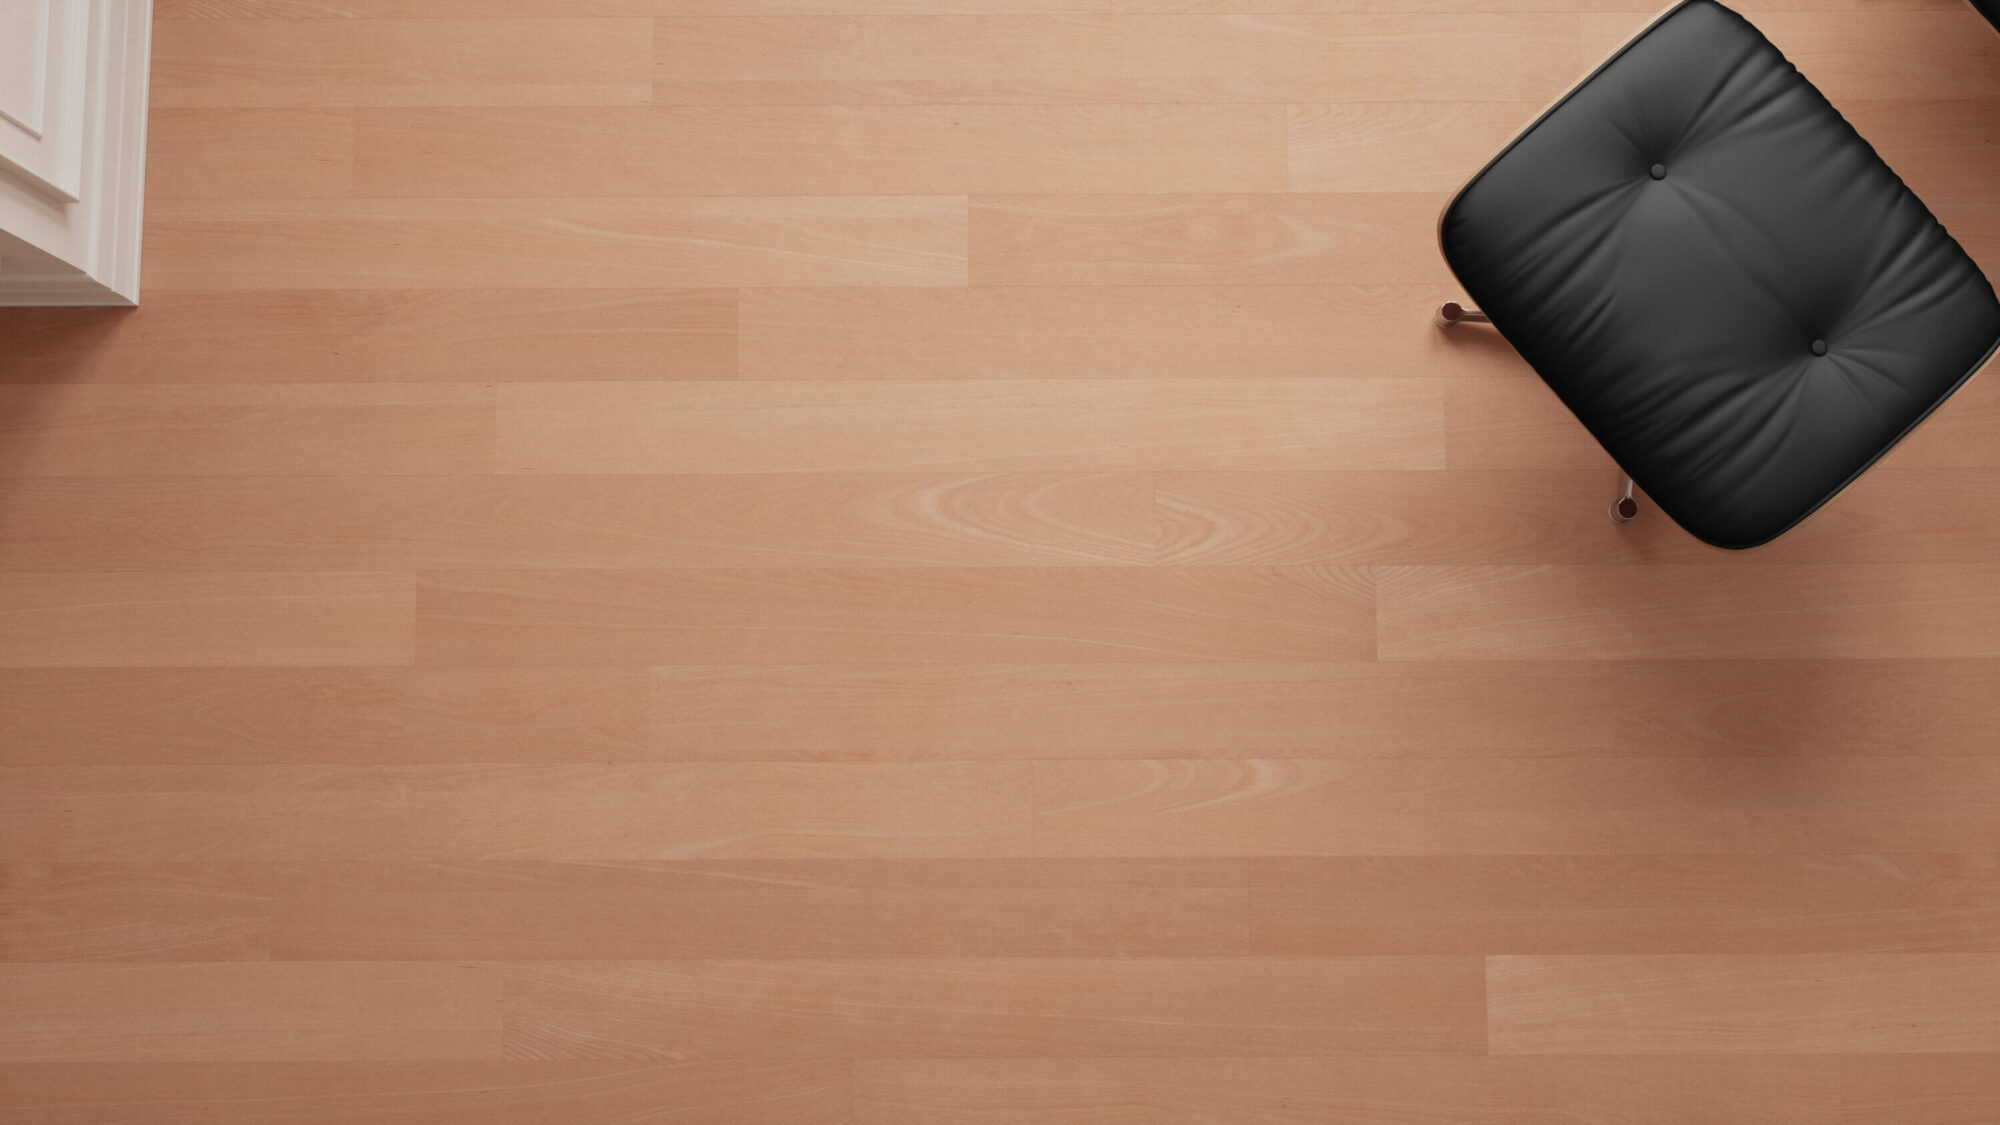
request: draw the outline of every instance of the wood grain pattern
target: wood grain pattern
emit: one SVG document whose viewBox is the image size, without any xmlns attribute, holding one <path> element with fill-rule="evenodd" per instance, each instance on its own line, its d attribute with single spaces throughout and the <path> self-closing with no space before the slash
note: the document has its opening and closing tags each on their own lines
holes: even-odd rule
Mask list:
<svg viewBox="0 0 2000 1125">
<path fill-rule="evenodd" d="M 526 384 L 498 387 L 498 459 L 501 472 L 576 473 L 943 471 L 1006 472 L 1033 466 L 1060 471 L 1146 471 L 1174 465 L 1220 468 L 1439 468 L 1442 458 L 1441 381 L 1427 380 L 1006 380 L 926 383 Z"/>
<path fill-rule="evenodd" d="M 312 960 L 426 960 L 455 957 L 524 961 L 891 956 L 1030 957 L 1135 957 L 1240 954 L 1247 951 L 1247 870 L 1235 860 L 1063 862 L 1015 859 L 937 860 L 814 859 L 596 863 L 492 862 L 279 865 L 269 924 L 274 957 Z"/>
<path fill-rule="evenodd" d="M 712 289 L 596 290 L 473 289 L 416 291 L 320 290 L 189 293 L 151 293 L 138 309 L 18 309 L 8 312 L 12 350 L 0 370 L 0 383 L 206 383 L 475 382 L 523 380 L 726 379 L 735 375 L 736 292 Z"/>
<path fill-rule="evenodd" d="M 7 1004 L 0 1006 L 0 1058 L 10 1062 L 201 1061 L 221 1056 L 250 1062 L 500 1058 L 502 974 L 493 966 L 432 961 L 428 963 L 193 963 L 168 965 L 0 964 Z"/>
<path fill-rule="evenodd" d="M 925 858 L 1022 856 L 1028 854 L 1033 781 L 1024 765 L 1002 763 L 931 763 L 827 768 L 796 764 L 688 765 L 261 766 L 79 767 L 59 771 L 64 816 L 58 836 L 61 859 L 78 862 L 522 860 L 614 861 L 707 858 Z"/>
<path fill-rule="evenodd" d="M 0 1064 L 0 1116 L 68 1125 L 107 1125 L 139 1119 L 159 1125 L 263 1125 L 276 1119 L 292 1125 L 570 1125 L 580 1121 L 642 1120 L 670 1125 L 846 1125 L 850 1095 L 848 1068 L 844 1061 L 657 1063 L 511 1060 L 459 1061 Z"/>
<path fill-rule="evenodd" d="M 1048 856 L 1158 856 L 1551 854 L 1984 852 L 2000 841 L 2000 764 L 1988 759 L 1848 757 L 1725 760 L 1564 758 L 1440 760 L 1042 761 L 1033 764 L 1036 793 L 1035 847 Z"/>
<path fill-rule="evenodd" d="M 310 197 L 350 195 L 354 185 L 354 120 L 348 111 L 340 109 L 164 109 L 150 116 L 148 142 L 151 152 L 172 158 L 155 158 L 146 189 L 155 198 Z"/>
<path fill-rule="evenodd" d="M 1757 25 L 1831 101 L 1840 106 L 1850 99 L 1995 99 L 1991 77 L 2000 62 L 2000 43 L 1992 42 L 1991 29 L 1972 9 L 1947 6 L 1941 11 L 1774 11 L 1759 15 Z M 1648 17 L 1637 15 L 1589 14 L 1582 19 L 1585 57 L 1603 57 L 1633 32 Z"/>
<path fill-rule="evenodd" d="M 652 5 L 670 4 L 670 14 L 839 14 L 859 12 L 889 14 L 985 14 L 1010 11 L 1026 14 L 1129 13 L 1344 14 L 1554 12 L 1632 12 L 1634 21 L 1656 14 L 1662 7 L 1647 0 L 998 0 L 670 0 L 645 0 Z M 284 12 L 299 4 L 327 14 L 358 14 L 395 0 L 162 0 L 169 10 L 188 6 L 216 16 Z M 1954 8 L 1953 0 L 1743 0 L 1734 6 L 1747 13 L 1801 10 L 1917 10 Z M 463 9 L 501 14 L 527 0 L 415 0 L 444 12 Z M 590 11 L 637 0 L 564 0 Z"/>
<path fill-rule="evenodd" d="M 1358 757 L 1783 757 L 1787 755 L 1991 755 L 2000 738 L 1988 701 L 2000 664 L 1993 661 L 1509 661 L 1505 663 L 1231 663 L 1227 665 L 878 665 L 798 667 L 670 667 L 653 671 L 652 738 L 657 755 L 693 761 L 891 761 L 1025 757 L 1076 759 Z"/>
<path fill-rule="evenodd" d="M 1646 0 L 1006 0 L 997 4 L 992 0 L 158 0 L 157 19 L 238 19 L 379 18 L 400 14 L 455 18 L 509 18 L 551 14 L 565 16 L 951 14 L 1195 13 L 1384 14 L 1402 12 L 1470 12 L 1631 11 L 1637 21 L 1660 10 Z M 1736 7 L 1748 14 L 1804 10 L 1931 10 L 1956 8 L 1956 0 L 1742 0 Z"/>
<path fill-rule="evenodd" d="M 962 285 L 966 275 L 966 204 L 963 197 L 819 197 L 601 198 L 506 200 L 163 201 L 147 211 L 148 285 L 162 291 L 233 289 L 615 288 L 804 285 Z"/>
<path fill-rule="evenodd" d="M 1312 15 L 1224 18 L 1208 15 L 1049 15 L 684 17 L 670 13 L 654 21 L 655 100 L 666 103 L 1073 102 L 1297 102 L 1455 98 L 1544 102 L 1564 89 L 1553 76 L 1573 67 L 1579 23 L 1568 14 L 1465 15 L 1444 22 L 1421 14 Z"/>
<path fill-rule="evenodd" d="M 1613 1121 L 1633 1125 L 1670 1125 L 1691 1120 L 1736 1120 L 1798 1125 L 1828 1121 L 1838 1112 L 1831 1061 L 1777 1056 L 1739 1058 L 1556 1059 L 1400 1057 L 1287 1059 L 1269 1058 L 1178 1059 L 868 1060 L 856 1065 L 854 1093 L 857 1119 L 876 1125 L 992 1125 L 1033 1116 L 1053 1120 L 1132 1120 L 1175 1125 L 1227 1121 L 1272 1125 L 1302 1121 L 1441 1122 Z"/>
<path fill-rule="evenodd" d="M 1842 100 L 1842 113 L 1919 197 L 1935 199 L 1953 223 L 1968 179 L 2000 172 L 2000 148 L 1991 141 L 1991 102 L 1984 100 Z"/>
<path fill-rule="evenodd" d="M 1447 101 L 1389 102 L 1371 100 L 1290 106 L 1288 116 L 1289 190 L 1299 192 L 1453 192 L 1540 114 L 1540 104 L 1497 101 Z"/>
<path fill-rule="evenodd" d="M 334 473 L 378 476 L 491 471 L 494 447 L 494 408 L 491 389 L 475 385 L 419 384 L 406 386 L 326 385 L 276 389 L 253 385 L 183 386 L 0 386 L 0 472 L 10 477 L 185 476 Z"/>
<path fill-rule="evenodd" d="M 1433 251 L 1431 227 L 1447 195 L 1385 194 L 1174 195 L 982 196 L 972 199 L 970 225 L 971 282 L 976 285 L 1314 285 L 1428 283 L 1448 286 L 1447 274 Z"/>
<path fill-rule="evenodd" d="M 638 103 L 648 100 L 649 22 L 641 19 L 487 19 L 292 21 L 281 20 L 161 21 L 153 36 L 152 102 L 161 107 L 187 107 L 485 104 L 508 105 Z"/>
<path fill-rule="evenodd" d="M 156 20 L 202 19 L 358 19 L 400 16 L 411 17 L 475 19 L 545 16 L 602 16 L 647 17 L 655 13 L 659 0 L 156 0 Z"/>
<path fill-rule="evenodd" d="M 442 476 L 399 479 L 393 487 L 360 477 L 200 479 L 66 478 L 20 481 L 0 499 L 0 571 L 93 567 L 124 570 L 337 570 L 433 567 L 741 567 L 800 565 L 1099 565 L 1149 562 L 1153 555 L 1154 525 L 1151 478 L 1145 473 L 1033 474 L 767 474 L 656 476 Z M 204 529 L 198 540 L 175 533 L 190 524 Z"/>
<path fill-rule="evenodd" d="M 786 666 L 680 666 L 655 669 L 652 682 L 653 736 L 658 754 L 694 760 L 858 760 L 1060 758 L 1097 760 L 1161 756 L 1233 758 L 1253 751 L 1271 757 L 1528 754 L 1555 747 L 1609 750 L 1630 700 L 1611 691 L 1577 690 L 1594 675 L 1588 667 L 1500 668 L 1424 666 L 1404 670 L 1371 663 L 1234 662 L 1220 665 L 1090 664 Z"/>
<path fill-rule="evenodd" d="M 152 862 L 529 859 L 599 861 L 699 858 L 1194 857 L 1568 854 L 1755 853 L 1977 853 L 1995 850 L 2000 764 L 1983 758 L 1839 757 L 1820 760 L 1581 759 L 933 762 L 829 765 L 809 763 L 427 766 L 80 766 L 61 771 L 60 857 L 73 862 Z"/>
<path fill-rule="evenodd" d="M 272 872 L 265 865 L 241 863 L 193 864 L 0 864 L 0 893 L 8 908 L 0 914 L 0 961 L 39 962 L 84 961 L 256 961 L 268 958 Z"/>
<path fill-rule="evenodd" d="M 389 665 L 413 662 L 415 590 L 410 575 L 351 573 L 298 574 L 169 574 L 73 573 L 0 573 L 0 667 L 91 666 Z"/>
<path fill-rule="evenodd" d="M 1495 1054 L 1607 1054 L 1673 1051 L 1743 1053 L 1993 1052 L 2000 1039 L 1993 1013 L 2000 1004 L 2000 959 L 1990 954 L 1927 953 L 1704 956 L 1493 957 L 1487 960 L 1490 1047 Z"/>
<path fill-rule="evenodd" d="M 1287 159 L 1283 108 L 1271 105 L 1189 105 L 1028 106 L 606 107 L 362 111 L 356 124 L 354 188 L 361 195 L 399 197 L 547 196 L 578 192 L 619 196 L 967 194 L 1084 191 L 1135 192 L 1284 191 Z"/>
<path fill-rule="evenodd" d="M 1446 338 L 1429 325 L 1437 291 L 1432 286 L 1175 286 L 760 289 L 743 291 L 740 318 L 740 375 L 747 379 L 808 380 L 1131 378 L 1221 379 L 1434 377 L 1506 373 L 1518 384 L 1533 377 L 1498 338 Z"/>
<path fill-rule="evenodd" d="M 1726 556 L 1694 542 L 1644 500 L 1636 523 L 1609 524 L 1613 464 L 1496 332 L 1432 328 L 1434 305 L 1460 295 L 1432 235 L 1448 194 L 1664 0 L 156 0 L 143 308 L 0 309 L 0 1121 L 25 1125 L 1018 1125 L 1457 1125 L 1989 1125 L 2000 1116 L 2000 604 L 1994 586 L 2000 382 L 1977 378 L 1835 503 L 1767 550 Z M 1962 0 L 1740 0 L 1978 260 L 2000 269 L 2000 43 Z"/>
<path fill-rule="evenodd" d="M 1367 575 L 1337 568 L 1096 568 L 977 569 L 576 570 L 430 572 L 423 576 L 417 611 L 420 662 L 427 664 L 853 663 L 875 661 L 1165 661 L 1366 659 L 1374 648 L 1372 607 Z"/>
<path fill-rule="evenodd" d="M 1600 954 L 1645 952 L 1674 954 L 1999 951 L 1995 898 L 2000 869 L 1989 856 L 1792 854 L 1723 855 L 1538 855 L 1261 858 L 1250 861 L 1251 949 L 1257 953 Z"/>
<path fill-rule="evenodd" d="M 1604 475 L 1570 470 L 1471 470 L 1441 472 L 1219 472 L 1155 474 L 1154 489 L 1160 533 L 1157 561 L 1185 565 L 1714 563 L 1723 557 L 1662 519 L 1617 526 L 1604 518 Z M 1732 567 L 1785 562 L 1980 563 L 2000 549 L 2000 532 L 1962 515 L 2000 503 L 2000 484 L 1988 470 L 1885 467 L 1867 473 L 1830 506 L 1771 545 L 1729 558 Z"/>
<path fill-rule="evenodd" d="M 1827 755 L 1988 756 L 2000 742 L 2000 723 L 1987 704 L 2000 661 L 1758 661 L 1300 663 L 1158 664 L 679 666 L 655 669 L 651 689 L 654 750 L 663 757 L 693 760 L 901 760 L 943 758 L 1274 758 L 1670 756 L 1701 758 Z"/>
<path fill-rule="evenodd" d="M 1891 1056 L 1881 1055 L 1844 1058 L 1840 1064 L 1841 1121 L 1854 1125 L 1955 1125 L 1992 1119 L 2000 1107 L 2000 1055 L 1957 1055 Z"/>
<path fill-rule="evenodd" d="M 647 677 L 635 669 L 321 668 L 25 668 L 0 671 L 0 764 L 97 765 L 515 762 L 604 762 L 643 759 L 648 753 Z"/>
<path fill-rule="evenodd" d="M 927 958 L 760 961 L 551 962 L 515 964 L 506 970 L 505 1051 L 513 1058 L 812 1058 L 826 1055 L 921 1057 L 1177 1056 L 1234 1053 L 1301 1055 L 1353 1052 L 1464 1054 L 1481 1044 L 1479 961 L 1468 958 Z"/>
<path fill-rule="evenodd" d="M 47 864 L 58 857 L 58 829 L 62 812 L 55 772 L 44 767 L 0 766 L 0 862 Z"/>
<path fill-rule="evenodd" d="M 1793 656 L 1982 657 L 2000 654 L 2000 598 L 1984 565 L 1866 564 L 1837 565 L 1816 563 L 1749 567 L 1708 564 L 1667 565 L 1637 569 L 1609 566 L 1515 567 L 1507 566 L 1382 568 L 1377 570 L 1379 654 L 1386 659 L 1469 659 L 1772 658 Z"/>
</svg>

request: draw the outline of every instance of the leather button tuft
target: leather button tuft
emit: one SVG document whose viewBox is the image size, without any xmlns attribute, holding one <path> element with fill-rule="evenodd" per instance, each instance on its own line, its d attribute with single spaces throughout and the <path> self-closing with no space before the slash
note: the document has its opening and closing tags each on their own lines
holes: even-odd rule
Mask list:
<svg viewBox="0 0 2000 1125">
<path fill-rule="evenodd" d="M 1822 356 L 1826 355 L 1828 351 L 1828 347 L 1825 341 L 1821 339 L 1814 339 L 1810 346 L 1812 354 L 1816 356 Z"/>
<path fill-rule="evenodd" d="M 1655 180 L 1663 180 L 1666 175 L 1666 168 L 1664 164 L 1654 163 L 1649 170 L 1651 178 Z"/>
</svg>

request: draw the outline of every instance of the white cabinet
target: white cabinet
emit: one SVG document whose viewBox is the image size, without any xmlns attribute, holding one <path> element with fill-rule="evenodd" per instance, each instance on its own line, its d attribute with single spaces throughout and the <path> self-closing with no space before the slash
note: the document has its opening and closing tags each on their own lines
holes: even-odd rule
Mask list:
<svg viewBox="0 0 2000 1125">
<path fill-rule="evenodd" d="M 138 299 L 151 0 L 0 0 L 0 305 L 131 305 Z"/>
</svg>

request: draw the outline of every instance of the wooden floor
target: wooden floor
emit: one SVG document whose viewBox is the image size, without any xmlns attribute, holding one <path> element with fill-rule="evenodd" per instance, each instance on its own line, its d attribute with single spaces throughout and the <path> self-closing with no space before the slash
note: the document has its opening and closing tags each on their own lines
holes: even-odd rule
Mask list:
<svg viewBox="0 0 2000 1125">
<path fill-rule="evenodd" d="M 142 309 L 0 313 L 0 1120 L 41 1125 L 780 1123 L 1987 1123 L 2000 1120 L 2000 378 L 1978 380 L 1831 509 L 1771 549 L 1737 557 L 1701 548 L 1657 514 L 1611 526 L 1614 468 L 1502 343 L 1430 328 L 1429 306 L 1457 294 L 1432 244 L 1433 215 L 1456 184 L 1651 12 L 1638 0 L 158 0 Z M 2000 272 L 2000 42 L 1960 0 L 1746 0 L 1745 6 L 1989 268 Z"/>
</svg>

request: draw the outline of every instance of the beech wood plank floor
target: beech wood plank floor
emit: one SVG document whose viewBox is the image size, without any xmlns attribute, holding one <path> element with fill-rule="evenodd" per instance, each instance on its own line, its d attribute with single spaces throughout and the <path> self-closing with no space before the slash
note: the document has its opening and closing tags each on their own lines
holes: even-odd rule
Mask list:
<svg viewBox="0 0 2000 1125">
<path fill-rule="evenodd" d="M 1605 519 L 1616 470 L 1502 342 L 1428 323 L 1453 286 L 1432 242 L 1435 212 L 1462 179 L 1656 9 L 1656 0 L 157 0 L 143 308 L 0 312 L 0 1121 L 30 1125 L 904 1125 L 1348 1123 L 1992 1125 L 2000 1107 L 2000 383 L 1980 378 L 1826 512 L 1771 548 L 1739 557 L 1702 548 L 1652 510 L 1622 529 Z M 2000 270 L 2000 40 L 1959 0 L 1742 0 L 1993 274 Z"/>
</svg>

